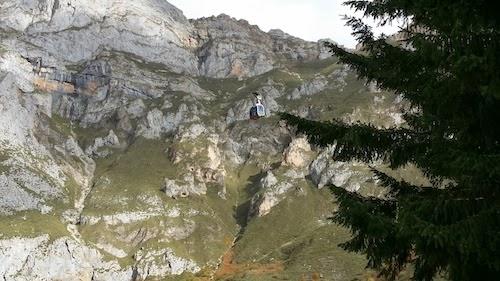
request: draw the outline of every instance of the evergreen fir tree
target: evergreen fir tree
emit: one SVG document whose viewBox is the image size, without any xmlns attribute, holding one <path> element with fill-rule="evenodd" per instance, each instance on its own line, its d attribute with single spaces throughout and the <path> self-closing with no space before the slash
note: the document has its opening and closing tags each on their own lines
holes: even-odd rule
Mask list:
<svg viewBox="0 0 500 281">
<path fill-rule="evenodd" d="M 500 280 L 500 12 L 494 1 L 482 0 L 359 0 L 344 3 L 384 24 L 397 18 L 406 20 L 406 27 L 400 28 L 405 41 L 396 44 L 384 36 L 375 37 L 370 28 L 361 19 L 349 18 L 347 22 L 363 48 L 363 52 L 350 52 L 333 44 L 329 45 L 333 54 L 357 72 L 361 78 L 377 84 L 380 88 L 401 95 L 413 108 L 404 115 L 406 125 L 400 128 L 378 129 L 368 124 L 346 124 L 336 120 L 325 122 L 307 120 L 287 114 L 281 115 L 289 124 L 297 127 L 298 132 L 306 134 L 311 142 L 320 146 L 336 144 L 333 157 L 338 160 L 345 161 L 354 159 L 369 163 L 375 160 L 385 160 L 394 170 L 412 162 L 430 179 L 431 186 L 415 186 L 373 169 L 375 175 L 390 192 L 385 198 L 364 197 L 337 187 L 331 187 L 338 200 L 339 208 L 333 219 L 351 230 L 354 238 L 341 245 L 345 250 L 366 254 L 369 267 L 377 269 L 388 279 L 395 279 L 402 269 L 412 270 L 415 280 L 431 280 L 440 274 L 451 280 Z"/>
</svg>

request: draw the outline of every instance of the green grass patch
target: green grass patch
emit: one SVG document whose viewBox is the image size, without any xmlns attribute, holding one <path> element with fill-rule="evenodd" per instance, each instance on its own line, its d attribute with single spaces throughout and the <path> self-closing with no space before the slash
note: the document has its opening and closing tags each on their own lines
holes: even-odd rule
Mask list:
<svg viewBox="0 0 500 281">
<path fill-rule="evenodd" d="M 76 134 L 77 138 L 76 138 L 80 146 L 84 149 L 89 146 L 94 144 L 95 139 L 99 137 L 104 137 L 108 135 L 109 133 L 109 129 L 105 127 L 89 127 L 85 128 L 78 125 L 72 125 L 71 128 L 72 132 Z"/>
<path fill-rule="evenodd" d="M 137 201 L 136 197 L 146 194 L 157 195 L 164 195 L 161 191 L 163 183 L 165 177 L 174 178 L 178 175 L 175 167 L 168 158 L 167 152 L 169 147 L 168 143 L 158 140 L 149 140 L 142 138 L 138 138 L 127 150 L 120 152 L 116 152 L 105 158 L 96 160 L 96 171 L 95 175 L 96 183 L 86 202 L 86 212 L 97 212 L 98 214 L 113 213 L 120 211 L 130 211 L 144 209 Z M 123 198 L 125 204 L 116 204 L 116 199 Z M 105 182 L 109 179 L 109 183 Z"/>
<path fill-rule="evenodd" d="M 170 71 L 168 66 L 162 63 L 146 61 L 141 57 L 132 53 L 117 50 L 113 50 L 105 55 L 107 58 L 112 59 L 119 61 L 124 61 L 128 62 L 130 61 L 134 63 L 134 65 L 140 69 L 157 74 L 160 74 L 164 76 L 171 77 L 181 77 L 184 75 Z"/>
<path fill-rule="evenodd" d="M 267 280 L 271 278 L 286 280 L 297 280 L 304 276 L 316 273 L 324 275 L 327 280 L 351 280 L 364 274 L 365 261 L 361 256 L 348 253 L 339 248 L 338 244 L 349 239 L 350 235 L 347 230 L 334 224 L 326 223 L 326 217 L 330 216 L 334 207 L 332 194 L 326 190 L 319 190 L 304 182 L 300 187 L 305 190 L 305 194 L 296 191 L 274 207 L 270 214 L 263 217 L 252 219 L 247 226 L 244 234 L 235 247 L 237 261 L 243 263 L 251 261 L 261 263 L 267 263 L 275 261 L 283 261 L 286 269 L 280 273 L 274 273 L 270 276 L 261 276 L 259 280 Z M 237 280 L 248 280 L 243 276 Z"/>
<path fill-rule="evenodd" d="M 285 257 L 285 270 L 284 275 L 290 278 L 294 278 L 317 275 L 323 276 L 324 280 L 368 280 L 375 275 L 372 271 L 365 269 L 366 261 L 363 256 L 345 251 L 339 247 L 339 244 L 348 241 L 351 237 L 348 230 L 334 224 L 328 224 L 309 232 L 296 241 L 285 245 L 280 250 Z"/>
<path fill-rule="evenodd" d="M 245 81 L 245 86 L 241 90 L 250 93 L 256 91 L 270 80 L 280 84 L 284 85 L 285 92 L 291 91 L 293 89 L 297 87 L 303 83 L 303 81 L 300 77 L 293 74 L 285 71 L 281 69 L 275 69 L 256 77 L 250 78 Z"/>
<path fill-rule="evenodd" d="M 67 137 L 73 135 L 73 129 L 79 129 L 78 125 L 74 124 L 69 120 L 65 118 L 64 118 L 57 114 L 53 114 L 51 118 L 48 118 L 51 128 L 60 134 Z"/>
<path fill-rule="evenodd" d="M 244 82 L 235 78 L 218 79 L 214 78 L 204 77 L 199 77 L 197 80 L 200 87 L 206 90 L 208 90 L 217 94 L 235 93 L 242 86 Z"/>
<path fill-rule="evenodd" d="M 85 66 L 81 64 L 69 64 L 64 67 L 69 71 L 75 73 L 80 73 L 84 70 Z"/>
<path fill-rule="evenodd" d="M 301 62 L 289 64 L 286 65 L 289 70 L 293 72 L 299 73 L 304 80 L 309 80 L 314 78 L 318 74 L 328 75 L 336 69 L 342 67 L 342 65 L 338 64 L 339 60 L 335 57 L 331 57 L 323 60 L 317 60 L 306 62 Z"/>
<path fill-rule="evenodd" d="M 271 258 L 276 258 L 281 257 L 278 247 L 293 240 L 298 236 L 318 228 L 318 219 L 327 214 L 332 210 L 331 199 L 331 195 L 326 192 L 316 190 L 307 185 L 301 186 L 306 189 L 307 194 L 300 194 L 292 190 L 285 199 L 272 209 L 271 213 L 265 216 L 253 218 L 246 227 L 245 233 L 236 246 L 237 257 L 239 261 L 252 260 L 259 260 L 266 261 Z M 282 216 L 288 214 L 286 218 Z M 326 197 L 330 196 L 330 199 Z"/>
<path fill-rule="evenodd" d="M 5 149 L 1 149 L 3 150 L 0 150 L 0 175 L 6 173 L 10 171 L 10 167 L 7 166 L 2 164 L 3 162 L 8 160 L 10 157 L 9 155 L 10 151 Z"/>
<path fill-rule="evenodd" d="M 4 174 L 10 171 L 10 167 L 0 164 L 0 175 Z"/>
<path fill-rule="evenodd" d="M 42 214 L 38 211 L 25 211 L 21 212 L 17 212 L 15 215 L 4 216 L 0 217 L 0 239 L 7 239 L 15 237 L 32 238 L 45 234 L 49 234 L 51 241 L 61 237 L 70 235 L 65 226 L 60 220 L 58 214 L 48 214 L 46 215 Z"/>
<path fill-rule="evenodd" d="M 54 206 L 57 210 L 61 210 L 70 209 L 74 207 L 74 203 L 80 196 L 82 188 L 72 177 L 68 176 L 64 186 L 64 191 L 63 191 L 65 198 L 62 200 L 58 200 L 54 202 L 53 202 L 52 206 Z"/>
</svg>

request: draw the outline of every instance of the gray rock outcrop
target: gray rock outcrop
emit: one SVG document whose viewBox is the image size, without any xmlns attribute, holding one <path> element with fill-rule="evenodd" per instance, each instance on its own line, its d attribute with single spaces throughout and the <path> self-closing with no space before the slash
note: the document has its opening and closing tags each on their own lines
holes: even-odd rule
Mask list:
<svg viewBox="0 0 500 281">
<path fill-rule="evenodd" d="M 162 189 L 168 197 L 175 199 L 181 198 L 185 198 L 192 195 L 202 195 L 206 194 L 207 189 L 205 183 L 201 182 L 196 183 L 193 174 L 187 174 L 183 177 L 182 181 L 169 179 L 165 179 L 164 185 Z"/>
<path fill-rule="evenodd" d="M 105 157 L 109 155 L 110 151 L 107 149 L 102 150 L 104 149 L 102 148 L 111 148 L 116 147 L 120 145 L 120 143 L 119 139 L 113 131 L 111 129 L 106 137 L 100 137 L 95 139 L 93 144 L 90 146 L 86 148 L 85 153 L 89 156 L 101 157 Z"/>
<path fill-rule="evenodd" d="M 122 270 L 117 262 L 108 262 L 104 261 L 103 257 L 97 250 L 81 245 L 69 238 L 62 238 L 58 239 L 53 242 L 49 242 L 49 235 L 32 238 L 15 238 L 7 240 L 0 240 L 0 251 L 2 255 L 0 266 L 0 274 L 6 280 L 79 280 L 133 280 L 133 271 L 131 268 Z"/>
<path fill-rule="evenodd" d="M 315 94 L 319 93 L 325 89 L 328 84 L 328 80 L 324 77 L 320 75 L 319 75 L 312 80 L 305 83 L 294 90 L 288 97 L 288 98 L 293 100 L 302 98 L 302 97 L 315 95 Z"/>
</svg>

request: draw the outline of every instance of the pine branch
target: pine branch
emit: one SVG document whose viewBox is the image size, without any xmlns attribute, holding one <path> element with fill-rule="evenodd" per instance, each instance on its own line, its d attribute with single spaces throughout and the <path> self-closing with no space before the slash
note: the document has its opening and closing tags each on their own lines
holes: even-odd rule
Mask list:
<svg viewBox="0 0 500 281">
<path fill-rule="evenodd" d="M 285 113 L 281 113 L 280 117 L 284 120 L 291 126 L 296 126 L 297 132 L 306 135 L 311 143 L 323 147 L 335 144 L 333 156 L 340 161 L 348 161 L 354 159 L 366 162 L 381 160 L 389 160 L 393 167 L 398 167 L 410 162 L 412 155 L 411 151 L 416 154 L 421 147 L 425 147 L 426 143 L 425 135 L 411 130 L 402 128 L 394 129 L 377 129 L 370 125 L 358 124 L 348 125 L 339 121 L 323 122 L 308 120 Z"/>
<path fill-rule="evenodd" d="M 353 238 L 343 244 L 339 245 L 346 250 L 365 254 L 368 259 L 368 267 L 380 270 L 382 275 L 390 280 L 394 280 L 395 278 L 404 267 L 411 254 L 412 247 L 408 240 L 399 236 L 397 229 L 396 201 L 386 199 L 371 197 L 363 197 L 356 193 L 347 191 L 338 187 L 331 187 L 331 191 L 336 195 L 339 205 L 339 209 L 333 218 L 334 221 L 350 229 L 353 234 Z"/>
<path fill-rule="evenodd" d="M 378 170 L 373 167 L 370 167 L 371 171 L 375 174 L 375 177 L 379 180 L 381 185 L 386 187 L 390 189 L 389 197 L 390 196 L 394 198 L 398 196 L 412 194 L 416 194 L 422 191 L 423 188 L 418 186 L 413 185 L 405 181 L 399 181 L 388 175 Z M 426 188 L 432 188 L 431 186 Z"/>
</svg>

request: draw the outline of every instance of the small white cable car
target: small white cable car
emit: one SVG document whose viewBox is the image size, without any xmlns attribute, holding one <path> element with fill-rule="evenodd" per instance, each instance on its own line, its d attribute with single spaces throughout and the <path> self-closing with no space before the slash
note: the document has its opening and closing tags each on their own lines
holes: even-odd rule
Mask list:
<svg viewBox="0 0 500 281">
<path fill-rule="evenodd" d="M 266 111 L 264 106 L 262 103 L 262 98 L 259 94 L 255 93 L 254 92 L 255 97 L 255 101 L 254 104 L 250 110 L 250 119 L 252 120 L 256 120 L 262 117 L 265 117 L 266 115 Z"/>
</svg>

